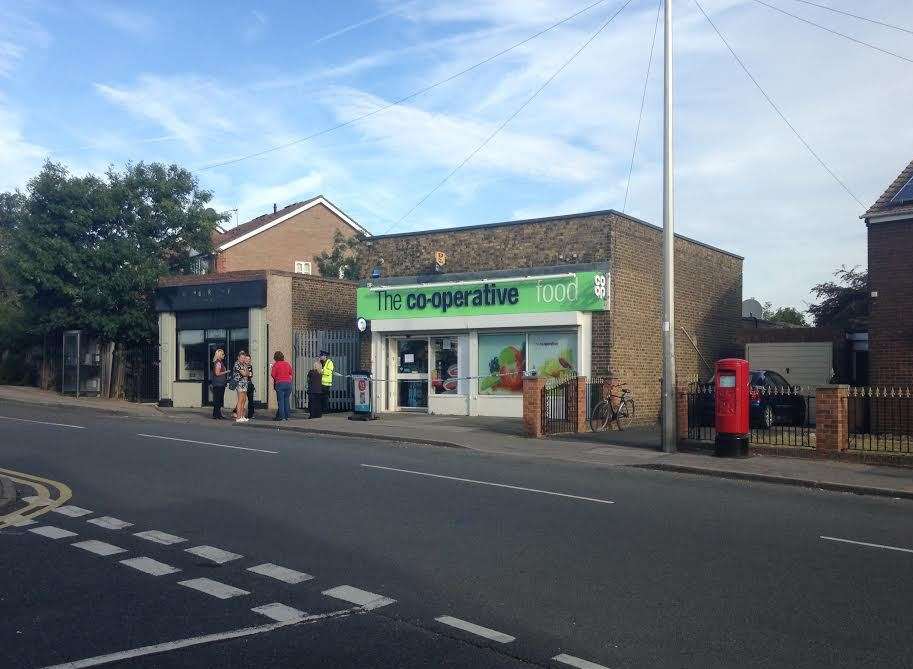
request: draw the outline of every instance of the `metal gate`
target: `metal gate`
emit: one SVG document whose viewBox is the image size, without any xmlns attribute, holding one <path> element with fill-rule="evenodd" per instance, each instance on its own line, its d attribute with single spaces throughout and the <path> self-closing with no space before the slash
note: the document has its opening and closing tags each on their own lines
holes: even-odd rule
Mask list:
<svg viewBox="0 0 913 669">
<path fill-rule="evenodd" d="M 576 378 L 571 378 L 561 383 L 545 385 L 542 390 L 542 430 L 545 435 L 573 432 L 577 431 L 577 405 L 578 399 Z"/>
<path fill-rule="evenodd" d="M 358 369 L 359 341 L 358 333 L 353 330 L 307 330 L 294 332 L 295 408 L 304 409 L 308 407 L 307 380 L 307 373 L 318 358 L 321 350 L 326 350 L 334 363 L 336 374 L 341 376 L 335 376 L 331 390 L 328 405 L 329 411 L 351 411 L 353 401 L 350 374 Z"/>
</svg>

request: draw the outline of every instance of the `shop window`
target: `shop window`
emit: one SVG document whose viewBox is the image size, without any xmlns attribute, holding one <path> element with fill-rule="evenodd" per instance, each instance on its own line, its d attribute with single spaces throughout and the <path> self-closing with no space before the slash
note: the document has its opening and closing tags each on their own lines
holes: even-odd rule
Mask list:
<svg viewBox="0 0 913 669">
<path fill-rule="evenodd" d="M 529 370 L 535 371 L 538 376 L 545 377 L 548 384 L 559 383 L 578 375 L 577 342 L 577 336 L 575 332 L 552 332 L 530 333 L 528 337 L 527 357 Z"/>
<path fill-rule="evenodd" d="M 459 361 L 458 347 L 459 341 L 457 337 L 431 338 L 434 366 L 431 372 L 431 386 L 435 395 L 449 394 L 453 395 L 458 393 Z"/>
<path fill-rule="evenodd" d="M 203 330 L 182 330 L 177 332 L 178 338 L 178 380 L 185 381 L 200 381 L 204 380 L 208 363 L 208 349 L 205 339 Z"/>
<path fill-rule="evenodd" d="M 234 328 L 229 330 L 229 341 L 227 354 L 227 358 L 233 366 L 239 352 L 243 350 L 250 353 L 249 342 L 249 328 Z"/>
<path fill-rule="evenodd" d="M 522 394 L 522 381 L 526 365 L 526 333 L 511 333 L 509 334 L 479 334 L 478 339 L 479 368 L 478 374 L 479 393 L 484 395 L 501 394 Z"/>
</svg>

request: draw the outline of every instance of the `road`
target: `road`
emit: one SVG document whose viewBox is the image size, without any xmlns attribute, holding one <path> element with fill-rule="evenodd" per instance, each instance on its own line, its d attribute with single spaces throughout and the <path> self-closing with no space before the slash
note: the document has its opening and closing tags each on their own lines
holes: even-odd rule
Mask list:
<svg viewBox="0 0 913 669">
<path fill-rule="evenodd" d="M 913 580 L 913 502 L 643 470 L 492 456 L 456 449 L 303 435 L 210 422 L 158 420 L 5 403 L 0 406 L 0 469 L 19 473 L 26 496 L 43 486 L 52 500 L 29 525 L 0 529 L 0 616 L 0 667 L 106 666 L 116 660 L 135 667 L 638 667 L 913 667 L 910 602 Z"/>
</svg>

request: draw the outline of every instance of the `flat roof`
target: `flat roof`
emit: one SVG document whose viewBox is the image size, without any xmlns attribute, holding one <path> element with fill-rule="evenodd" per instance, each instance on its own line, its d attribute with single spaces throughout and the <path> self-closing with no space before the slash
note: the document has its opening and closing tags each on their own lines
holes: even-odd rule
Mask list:
<svg viewBox="0 0 913 669">
<path fill-rule="evenodd" d="M 610 265 L 606 262 L 545 266 L 472 272 L 437 273 L 411 276 L 381 277 L 375 280 L 365 280 L 361 285 L 381 288 L 386 287 L 394 287 L 402 285 L 448 283 L 462 281 L 478 281 L 496 279 L 503 279 L 573 273 L 587 271 L 609 271 Z"/>
<path fill-rule="evenodd" d="M 544 223 L 590 217 L 614 215 L 658 231 L 663 231 L 661 227 L 613 209 L 601 210 L 535 218 L 462 226 L 378 235 L 371 236 L 367 241 L 383 239 L 436 234 L 457 231 L 467 231 L 515 225 L 538 223 Z M 744 261 L 744 257 L 721 248 L 675 233 L 675 237 Z"/>
</svg>

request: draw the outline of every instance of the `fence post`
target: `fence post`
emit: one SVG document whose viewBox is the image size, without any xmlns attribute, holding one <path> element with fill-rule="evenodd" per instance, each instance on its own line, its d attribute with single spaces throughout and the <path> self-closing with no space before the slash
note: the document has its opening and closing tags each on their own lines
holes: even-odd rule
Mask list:
<svg viewBox="0 0 913 669">
<path fill-rule="evenodd" d="M 816 441 L 815 448 L 819 450 L 840 452 L 848 450 L 848 426 L 847 411 L 848 385 L 831 385 L 818 387 L 816 391 L 816 419 L 815 432 Z"/>
<path fill-rule="evenodd" d="M 524 376 L 523 383 L 523 420 L 525 435 L 537 438 L 543 436 L 543 413 L 544 409 L 542 397 L 545 384 L 545 378 L 536 376 Z"/>
<path fill-rule="evenodd" d="M 681 442 L 688 439 L 689 431 L 689 426 L 688 385 L 679 383 L 676 388 L 676 408 L 677 422 L 676 420 L 677 441 Z"/>
<path fill-rule="evenodd" d="M 587 401 L 587 377 L 583 376 L 576 377 L 576 413 L 575 432 L 589 432 L 588 410 Z"/>
</svg>

